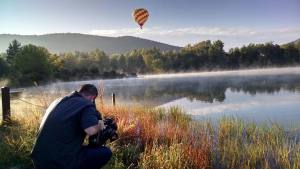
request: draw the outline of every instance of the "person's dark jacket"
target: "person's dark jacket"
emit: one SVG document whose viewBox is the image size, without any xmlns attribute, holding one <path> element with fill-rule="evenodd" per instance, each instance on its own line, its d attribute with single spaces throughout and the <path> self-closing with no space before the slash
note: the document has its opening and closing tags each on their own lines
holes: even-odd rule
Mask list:
<svg viewBox="0 0 300 169">
<path fill-rule="evenodd" d="M 98 124 L 98 120 L 102 118 L 97 111 L 94 104 L 90 101 L 86 99 L 76 92 L 75 92 L 70 95 L 65 97 L 62 99 L 58 99 L 53 102 L 46 111 L 41 124 L 36 141 L 31 154 L 36 169 L 76 169 L 79 164 L 80 154 L 86 133 L 85 134 L 84 129 Z"/>
</svg>

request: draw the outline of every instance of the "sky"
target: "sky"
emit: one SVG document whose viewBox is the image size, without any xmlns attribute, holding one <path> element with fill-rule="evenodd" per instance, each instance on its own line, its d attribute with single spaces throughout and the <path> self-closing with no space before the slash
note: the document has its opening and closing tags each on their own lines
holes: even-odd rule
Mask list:
<svg viewBox="0 0 300 169">
<path fill-rule="evenodd" d="M 252 43 L 259 43 L 272 42 L 278 44 L 286 43 L 300 38 L 300 0 L 0 0 L 0 34 L 19 34 L 26 35 L 56 33 L 80 33 L 114 37 L 123 36 L 134 36 L 153 40 L 179 46 L 184 46 L 206 40 L 222 40 L 225 44 L 225 50 L 234 47 L 238 47 Z M 132 17 L 132 11 L 137 8 L 145 8 L 149 11 L 150 15 L 142 30 L 139 27 L 134 21 Z"/>
</svg>

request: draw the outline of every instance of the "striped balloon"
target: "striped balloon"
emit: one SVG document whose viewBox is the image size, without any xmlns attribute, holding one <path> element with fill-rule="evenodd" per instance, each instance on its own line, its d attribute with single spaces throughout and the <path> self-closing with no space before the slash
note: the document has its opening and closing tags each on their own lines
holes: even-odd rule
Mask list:
<svg viewBox="0 0 300 169">
<path fill-rule="evenodd" d="M 149 16 L 149 14 L 147 10 L 143 8 L 137 8 L 139 9 L 135 9 L 133 13 L 133 17 L 138 24 L 139 24 L 141 29 L 142 29 L 142 27 L 147 20 Z"/>
</svg>

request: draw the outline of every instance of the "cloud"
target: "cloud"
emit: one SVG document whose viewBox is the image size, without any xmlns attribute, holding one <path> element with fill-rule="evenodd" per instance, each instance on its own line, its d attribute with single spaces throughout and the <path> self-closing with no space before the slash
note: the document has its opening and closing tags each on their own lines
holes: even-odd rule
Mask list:
<svg viewBox="0 0 300 169">
<path fill-rule="evenodd" d="M 150 28 L 146 27 L 142 29 L 136 28 L 110 29 L 95 29 L 86 33 L 95 35 L 116 37 L 123 36 L 134 36 L 153 40 L 174 45 L 183 46 L 190 44 L 196 43 L 205 40 L 214 40 L 221 39 L 225 44 L 225 51 L 233 47 L 241 47 L 242 45 L 246 45 L 250 43 L 258 43 L 273 42 L 279 44 L 286 43 L 295 40 L 300 37 L 300 28 L 285 28 L 263 29 L 254 28 L 238 27 L 190 27 L 172 28 L 154 27 Z"/>
<path fill-rule="evenodd" d="M 214 113 L 232 112 L 237 112 L 244 111 L 252 107 L 259 106 L 259 103 L 258 103 L 254 101 L 250 101 L 248 102 L 240 103 L 222 104 L 211 106 L 206 107 L 202 108 L 194 109 L 189 111 L 189 114 L 196 115 L 206 115 Z"/>
<path fill-rule="evenodd" d="M 274 95 L 260 94 L 253 97 L 248 94 L 237 92 L 233 92 L 227 89 L 226 94 L 227 99 L 223 102 L 206 103 L 201 101 L 194 101 L 192 102 L 186 98 L 181 98 L 164 104 L 159 107 L 167 108 L 173 106 L 179 106 L 189 114 L 194 115 L 214 115 L 222 113 L 254 113 L 262 111 L 261 113 L 269 113 L 267 112 L 273 113 L 272 109 L 273 110 L 277 110 L 285 108 L 293 108 L 298 107 L 300 96 L 298 95 L 291 95 L 290 93 L 283 90 L 279 93 Z"/>
<path fill-rule="evenodd" d="M 239 28 L 233 28 L 211 27 L 192 27 L 180 28 L 170 29 L 154 27 L 155 28 L 146 28 L 142 29 L 136 28 L 111 29 L 96 29 L 89 32 L 89 34 L 99 35 L 104 36 L 123 36 L 134 35 L 139 36 L 137 35 L 142 35 L 146 36 L 147 35 L 170 36 L 183 36 L 190 35 L 213 36 L 252 36 L 274 34 L 283 34 L 281 33 L 290 34 L 295 34 L 295 33 L 300 35 L 300 29 L 295 29 L 297 28 L 292 29 L 288 28 L 280 29 L 266 30 L 262 30 L 247 28 L 237 27 Z"/>
</svg>

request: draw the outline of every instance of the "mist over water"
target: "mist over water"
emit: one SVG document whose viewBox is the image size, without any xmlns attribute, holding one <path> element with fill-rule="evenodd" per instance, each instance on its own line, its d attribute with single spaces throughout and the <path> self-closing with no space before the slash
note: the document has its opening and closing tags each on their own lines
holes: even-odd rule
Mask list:
<svg viewBox="0 0 300 169">
<path fill-rule="evenodd" d="M 141 75 L 138 77 L 147 78 L 165 78 L 182 77 L 186 77 L 195 76 L 200 77 L 219 76 L 251 76 L 270 75 L 290 74 L 296 74 L 300 75 L 300 67 L 286 67 L 284 68 L 276 68 L 256 69 L 252 69 L 225 71 L 220 70 L 220 71 L 204 72 L 200 72 L 180 73 L 175 73 L 151 75 Z"/>
<path fill-rule="evenodd" d="M 25 91 L 33 95 L 41 90 L 53 93 L 66 93 L 75 90 L 81 85 L 85 83 L 92 83 L 98 86 L 103 83 L 104 89 L 105 104 L 111 104 L 110 100 L 111 93 L 115 93 L 117 98 L 117 103 L 135 104 L 139 104 L 157 107 L 163 107 L 178 106 L 182 108 L 196 119 L 203 119 L 208 118 L 216 120 L 225 115 L 241 117 L 240 118 L 257 122 L 264 122 L 268 121 L 277 122 L 285 126 L 299 123 L 300 119 L 300 67 L 292 67 L 290 68 L 254 69 L 250 70 L 226 71 L 207 72 L 152 75 L 141 75 L 135 78 L 104 80 L 99 80 L 55 83 L 37 88 L 29 88 Z"/>
</svg>

